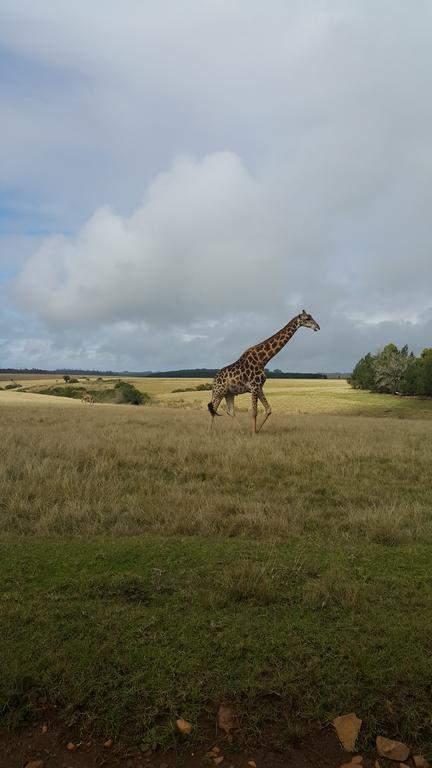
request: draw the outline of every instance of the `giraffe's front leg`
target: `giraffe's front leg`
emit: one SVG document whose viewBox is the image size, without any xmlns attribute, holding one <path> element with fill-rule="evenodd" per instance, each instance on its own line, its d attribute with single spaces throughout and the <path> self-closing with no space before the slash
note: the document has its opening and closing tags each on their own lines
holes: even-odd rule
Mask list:
<svg viewBox="0 0 432 768">
<path fill-rule="evenodd" d="M 217 409 L 222 399 L 222 395 L 213 395 L 211 402 L 207 405 L 211 416 L 211 420 L 209 426 L 209 431 L 211 431 L 213 427 L 214 417 L 221 414 L 217 414 Z"/>
<path fill-rule="evenodd" d="M 230 393 L 226 393 L 225 397 L 227 408 L 227 414 L 231 416 L 234 416 L 234 394 Z"/>
<path fill-rule="evenodd" d="M 262 428 L 265 422 L 271 414 L 272 410 L 262 390 L 262 389 L 258 391 L 257 395 L 265 409 L 265 414 L 262 422 L 257 432 L 259 432 Z"/>
</svg>

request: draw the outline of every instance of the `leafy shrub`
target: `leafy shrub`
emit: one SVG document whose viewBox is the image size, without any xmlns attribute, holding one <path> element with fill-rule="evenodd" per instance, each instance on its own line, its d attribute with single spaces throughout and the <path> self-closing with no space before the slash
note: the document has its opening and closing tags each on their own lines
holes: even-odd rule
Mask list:
<svg viewBox="0 0 432 768">
<path fill-rule="evenodd" d="M 204 383 L 198 385 L 194 387 L 179 388 L 172 390 L 172 393 L 179 393 L 191 391 L 211 391 L 212 389 L 212 384 L 210 383 Z"/>
<path fill-rule="evenodd" d="M 93 389 L 89 390 L 95 402 L 100 403 L 111 403 L 116 401 L 114 389 L 109 387 L 105 387 L 107 388 Z"/>
<path fill-rule="evenodd" d="M 9 390 L 18 388 L 22 387 L 22 385 L 14 382 L 15 383 L 7 384 L 4 388 L 5 390 Z"/>
<path fill-rule="evenodd" d="M 114 387 L 96 388 L 91 388 L 89 391 L 96 403 L 105 403 L 134 404 L 138 405 L 150 402 L 150 397 L 147 393 L 142 393 L 131 384 L 123 381 L 117 381 Z M 45 394 L 76 399 L 81 399 L 85 390 L 82 386 L 76 387 L 69 384 L 65 386 L 63 385 L 45 387 L 38 390 L 39 394 Z"/>
<path fill-rule="evenodd" d="M 147 394 L 139 391 L 135 386 L 128 382 L 120 381 L 113 386 L 117 393 L 116 396 L 116 403 L 140 405 L 145 402 L 149 402 L 150 398 Z"/>
<path fill-rule="evenodd" d="M 67 385 L 68 386 L 63 386 L 54 386 L 48 387 L 38 390 L 39 394 L 44 394 L 77 399 L 81 399 L 83 393 L 82 389 Z"/>
</svg>

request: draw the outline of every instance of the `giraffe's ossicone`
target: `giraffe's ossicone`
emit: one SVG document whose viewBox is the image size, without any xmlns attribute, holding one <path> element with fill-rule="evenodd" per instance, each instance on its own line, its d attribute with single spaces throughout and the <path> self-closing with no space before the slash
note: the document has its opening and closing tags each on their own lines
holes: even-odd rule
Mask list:
<svg viewBox="0 0 432 768">
<path fill-rule="evenodd" d="M 253 427 L 254 433 L 259 431 L 271 413 L 271 408 L 263 392 L 263 387 L 266 380 L 265 367 L 268 363 L 286 344 L 301 326 L 310 328 L 316 331 L 320 330 L 320 325 L 304 310 L 286 325 L 271 337 L 247 349 L 238 360 L 220 370 L 213 381 L 212 398 L 207 407 L 211 416 L 210 429 L 212 428 L 214 417 L 218 415 L 217 410 L 224 397 L 227 405 L 227 414 L 234 416 L 234 399 L 236 395 L 250 392 L 252 397 L 252 405 Z M 265 410 L 264 418 L 258 430 L 256 422 L 258 398 L 263 405 Z"/>
</svg>

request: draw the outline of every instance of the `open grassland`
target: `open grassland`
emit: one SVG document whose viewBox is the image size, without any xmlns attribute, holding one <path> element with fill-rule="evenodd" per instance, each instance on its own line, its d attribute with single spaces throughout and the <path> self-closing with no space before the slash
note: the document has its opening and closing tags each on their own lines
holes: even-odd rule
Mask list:
<svg viewBox="0 0 432 768">
<path fill-rule="evenodd" d="M 367 746 L 379 730 L 431 750 L 432 608 L 432 414 L 429 402 L 377 396 L 382 406 L 365 406 L 361 393 L 348 391 L 344 382 L 270 382 L 267 387 L 274 414 L 258 437 L 251 437 L 249 414 L 217 419 L 212 437 L 207 433 L 208 417 L 201 408 L 95 405 L 31 394 L 0 391 L 1 442 L 0 447 L 0 711 L 7 722 L 17 722 L 39 709 L 41 700 L 58 704 L 66 720 L 108 735 L 127 732 L 147 743 L 170 743 L 174 718 L 181 715 L 196 724 L 222 700 L 235 704 L 243 737 L 254 741 L 272 721 L 283 744 L 298 736 L 301 719 L 327 721 L 337 714 L 355 710 L 365 723 L 362 739 Z M 186 382 L 169 380 L 164 393 L 157 380 L 132 380 L 159 401 Z M 305 392 L 316 412 L 283 411 Z M 178 393 L 200 398 L 204 407 L 210 393 Z M 322 406 L 333 398 L 336 416 Z M 345 396 L 356 406 L 339 407 Z"/>
<path fill-rule="evenodd" d="M 427 399 L 377 394 L 359 390 L 353 390 L 346 380 L 310 380 L 269 379 L 265 386 L 265 391 L 275 415 L 280 414 L 300 415 L 307 414 L 329 414 L 398 417 L 396 418 L 423 419 L 432 418 L 432 399 Z M 123 380 L 131 383 L 138 389 L 151 397 L 153 405 L 188 410 L 206 410 L 212 393 L 206 391 L 194 391 L 194 388 L 205 383 L 205 378 L 190 379 L 131 377 L 124 376 Z M 28 378 L 17 376 L 13 379 L 27 391 L 18 393 L 25 396 L 27 403 L 31 402 L 28 395 L 35 395 L 41 387 L 63 384 L 63 380 L 43 377 Z M 90 392 L 102 390 L 118 381 L 118 377 L 79 377 L 76 386 Z M 236 397 L 236 411 L 244 413 L 250 409 L 250 395 L 246 394 Z M 6 392 L 0 391 L 0 405 L 10 403 L 14 389 Z M 173 390 L 186 388 L 193 391 L 177 392 Z M 224 409 L 224 402 L 219 409 L 222 413 Z M 14 403 L 20 402 L 14 397 Z"/>
<path fill-rule="evenodd" d="M 269 379 L 265 385 L 265 392 L 275 414 L 336 414 L 378 416 L 392 416 L 402 418 L 432 418 L 432 399 L 427 399 L 392 396 L 352 389 L 346 380 L 329 379 L 321 380 Z M 212 393 L 204 391 L 172 392 L 179 388 L 194 387 L 205 382 L 205 379 L 179 379 L 125 378 L 142 391 L 148 393 L 154 400 L 155 404 L 177 408 L 196 409 L 206 409 Z M 247 394 L 235 397 L 236 411 L 245 412 L 251 408 L 251 396 Z M 224 402 L 219 410 L 224 410 Z"/>
<path fill-rule="evenodd" d="M 392 542 L 431 541 L 432 420 L 317 416 L 275 416 L 255 440 L 250 435 L 250 417 L 245 414 L 217 419 L 212 437 L 207 434 L 207 416 L 201 412 L 130 406 L 72 406 L 65 402 L 64 406 L 3 407 L 0 476 L 0 516 L 3 535 L 32 534 L 46 535 L 163 532 L 170 534 L 193 534 L 235 536 L 309 536 Z"/>
<path fill-rule="evenodd" d="M 21 390 L 9 390 L 11 391 L 4 392 L 0 391 L 0 409 L 3 405 L 7 407 L 13 406 L 17 407 L 28 406 L 39 406 L 44 407 L 49 406 L 60 407 L 71 404 L 80 404 L 80 400 L 74 400 L 66 398 L 62 398 L 51 395 L 42 395 L 32 392 L 24 392 Z"/>
</svg>

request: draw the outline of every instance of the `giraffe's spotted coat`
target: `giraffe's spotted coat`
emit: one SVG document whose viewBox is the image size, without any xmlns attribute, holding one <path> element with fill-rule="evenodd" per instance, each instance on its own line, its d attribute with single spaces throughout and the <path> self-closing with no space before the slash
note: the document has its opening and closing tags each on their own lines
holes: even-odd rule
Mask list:
<svg viewBox="0 0 432 768">
<path fill-rule="evenodd" d="M 221 401 L 225 397 L 227 404 L 227 411 L 230 415 L 234 415 L 234 396 L 249 392 L 252 396 L 252 412 L 254 423 L 254 431 L 256 432 L 257 403 L 259 398 L 265 409 L 265 416 L 260 428 L 271 413 L 271 408 L 263 392 L 263 387 L 266 380 L 266 375 L 264 369 L 267 364 L 285 345 L 300 326 L 311 328 L 316 331 L 320 329 L 318 323 L 308 313 L 304 311 L 295 317 L 279 331 L 269 338 L 247 349 L 237 361 L 221 369 L 214 379 L 212 399 L 208 406 L 211 416 L 211 427 Z"/>
</svg>

